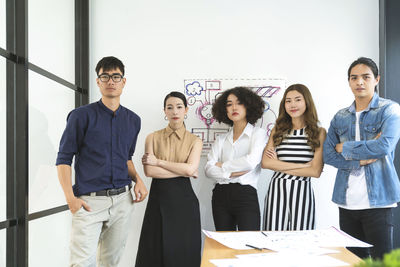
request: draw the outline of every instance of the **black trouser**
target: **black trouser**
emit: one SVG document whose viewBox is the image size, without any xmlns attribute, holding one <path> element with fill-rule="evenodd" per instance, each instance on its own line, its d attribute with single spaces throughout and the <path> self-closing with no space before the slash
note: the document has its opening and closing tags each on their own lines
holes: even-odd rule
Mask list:
<svg viewBox="0 0 400 267">
<path fill-rule="evenodd" d="M 364 258 L 368 257 L 369 255 L 374 258 L 382 258 L 384 253 L 390 252 L 393 248 L 393 213 L 392 208 L 381 208 L 357 210 L 351 210 L 340 208 L 339 207 L 340 229 L 358 239 L 373 245 L 371 249 L 355 247 L 349 247 L 348 249 L 359 257 Z"/>
<path fill-rule="evenodd" d="M 224 185 L 217 184 L 213 190 L 212 203 L 212 210 L 215 227 L 217 231 L 234 231 L 238 230 L 249 231 L 256 231 L 260 230 L 260 211 L 257 193 L 256 189 L 249 185 L 242 185 L 238 183 L 233 183 L 229 184 L 222 184 Z"/>
<path fill-rule="evenodd" d="M 148 201 L 144 217 L 136 260 L 136 267 L 199 267 L 201 263 L 201 234 L 200 215 L 198 199 L 193 191 L 191 184 L 190 179 L 186 177 L 176 177 L 178 178 L 160 179 L 153 178 L 151 186 Z"/>
</svg>

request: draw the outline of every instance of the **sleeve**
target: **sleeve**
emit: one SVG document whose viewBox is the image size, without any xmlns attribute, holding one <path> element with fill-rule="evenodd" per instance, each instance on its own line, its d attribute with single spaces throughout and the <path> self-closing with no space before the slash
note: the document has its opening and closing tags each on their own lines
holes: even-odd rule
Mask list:
<svg viewBox="0 0 400 267">
<path fill-rule="evenodd" d="M 344 142 L 342 154 L 345 159 L 352 160 L 379 159 L 384 157 L 395 149 L 398 141 L 400 137 L 400 133 L 399 129 L 400 125 L 400 106 L 396 103 L 392 103 L 385 108 L 382 119 L 381 134 L 379 138 L 370 140 L 356 141 L 350 141 Z"/>
<path fill-rule="evenodd" d="M 141 129 L 141 120 L 139 116 L 137 116 L 136 121 L 134 123 L 134 131 L 135 131 L 131 146 L 129 150 L 129 155 L 127 160 L 131 160 L 134 153 L 136 147 L 137 141 L 138 136 Z"/>
<path fill-rule="evenodd" d="M 265 147 L 268 140 L 267 133 L 263 130 L 258 128 L 254 132 L 251 137 L 250 145 L 250 149 L 248 154 L 239 158 L 234 159 L 224 162 L 222 166 L 223 173 L 228 173 L 253 170 L 255 168 L 261 163 L 263 151 Z"/>
<path fill-rule="evenodd" d="M 335 130 L 335 125 L 336 115 L 332 120 L 329 127 L 326 139 L 323 146 L 323 159 L 325 163 L 333 166 L 339 169 L 346 169 L 350 170 L 357 169 L 361 166 L 360 165 L 359 161 L 351 160 L 346 160 L 341 153 L 338 153 L 335 148 L 336 144 L 340 143 L 339 138 Z"/>
<path fill-rule="evenodd" d="M 67 118 L 67 124 L 60 141 L 59 151 L 57 157 L 56 161 L 56 165 L 64 164 L 71 165 L 72 163 L 73 156 L 79 152 L 79 147 L 84 137 L 85 130 L 85 116 L 80 115 L 76 110 L 72 110 L 69 114 Z"/>
<path fill-rule="evenodd" d="M 216 163 L 220 161 L 219 159 L 221 158 L 222 146 L 225 138 L 221 138 L 221 136 L 219 136 L 214 142 L 209 153 L 208 154 L 207 158 L 207 162 L 205 166 L 205 173 L 209 178 L 220 179 L 229 179 L 230 175 L 230 173 L 225 172 L 224 173 L 222 168 L 215 165 Z"/>
</svg>

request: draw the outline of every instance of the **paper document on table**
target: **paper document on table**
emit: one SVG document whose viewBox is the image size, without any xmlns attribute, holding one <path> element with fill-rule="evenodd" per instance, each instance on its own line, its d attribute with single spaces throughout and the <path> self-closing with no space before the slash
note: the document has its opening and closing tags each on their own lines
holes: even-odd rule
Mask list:
<svg viewBox="0 0 400 267">
<path fill-rule="evenodd" d="M 256 247 L 262 247 L 263 243 L 263 239 L 259 239 L 258 237 L 263 235 L 259 232 L 249 232 L 245 231 L 241 232 L 216 232 L 212 231 L 202 230 L 205 235 L 230 248 L 238 250 L 245 250 L 252 249 L 245 245 L 249 244 Z"/>
<path fill-rule="evenodd" d="M 338 229 L 331 227 L 330 228 L 318 230 L 290 231 L 270 231 L 256 232 L 218 232 L 202 230 L 205 235 L 230 248 L 241 250 L 249 249 L 249 245 L 253 247 L 269 249 L 274 251 L 293 250 L 305 250 L 309 251 L 314 250 L 318 247 L 369 247 L 373 246 L 354 238 Z M 315 255 L 318 253 L 306 253 Z"/>
<path fill-rule="evenodd" d="M 326 247 L 372 247 L 372 245 L 359 240 L 339 230 L 332 226 L 326 229 L 315 230 L 293 231 L 277 231 L 265 232 L 268 237 L 268 241 L 272 243 L 281 250 L 286 248 L 289 249 L 293 247 L 311 246 Z"/>
<path fill-rule="evenodd" d="M 291 267 L 321 267 L 344 266 L 348 266 L 349 264 L 339 260 L 326 255 L 322 256 L 314 256 L 298 254 L 287 253 L 283 253 L 262 253 L 256 254 L 236 255 L 237 259 L 218 259 L 210 260 L 210 262 L 218 267 L 263 267 L 268 266 Z"/>
</svg>

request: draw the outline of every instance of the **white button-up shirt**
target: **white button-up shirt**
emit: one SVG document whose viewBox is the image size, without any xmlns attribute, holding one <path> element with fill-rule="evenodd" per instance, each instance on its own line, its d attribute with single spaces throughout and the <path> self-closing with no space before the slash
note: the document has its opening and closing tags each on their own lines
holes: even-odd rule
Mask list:
<svg viewBox="0 0 400 267">
<path fill-rule="evenodd" d="M 208 160 L 205 168 L 205 172 L 208 177 L 214 178 L 218 184 L 238 183 L 245 185 L 250 185 L 257 189 L 257 184 L 261 169 L 260 165 L 264 148 L 265 148 L 268 138 L 266 131 L 258 127 L 255 127 L 248 122 L 240 137 L 233 143 L 233 128 L 228 133 L 219 135 L 216 139 L 208 155 Z M 232 172 L 249 171 L 245 174 L 240 176 L 230 178 Z M 215 165 L 218 162 L 223 163 L 221 168 Z"/>
</svg>

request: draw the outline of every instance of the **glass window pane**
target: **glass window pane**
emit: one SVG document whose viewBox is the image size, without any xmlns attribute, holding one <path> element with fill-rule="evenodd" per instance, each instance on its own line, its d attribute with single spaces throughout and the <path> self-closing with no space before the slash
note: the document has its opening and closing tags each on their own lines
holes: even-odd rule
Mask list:
<svg viewBox="0 0 400 267">
<path fill-rule="evenodd" d="M 28 22 L 29 62 L 30 62 L 72 83 L 74 83 L 74 46 L 74 32 L 75 28 L 74 17 L 74 1 L 68 0 L 28 0 Z"/>
<path fill-rule="evenodd" d="M 70 252 L 69 247 L 71 223 L 71 215 L 69 211 L 65 211 L 38 219 L 29 222 L 29 267 L 57 266 L 61 267 L 63 266 L 68 267 L 69 259 Z"/>
<path fill-rule="evenodd" d="M 6 229 L 2 229 L 1 231 L 0 229 L 0 266 L 6 266 Z"/>
<path fill-rule="evenodd" d="M 61 85 L 34 72 L 29 71 L 29 211 L 30 213 L 66 204 L 65 203 L 65 198 L 57 177 L 57 170 L 55 165 L 56 157 L 58 151 L 60 138 L 65 128 L 67 115 L 75 106 L 75 91 Z"/>
<path fill-rule="evenodd" d="M 0 208 L 0 221 L 4 221 L 6 218 L 6 59 L 0 56 L 0 149 Z"/>
<path fill-rule="evenodd" d="M 0 0 L 0 47 L 4 49 L 6 49 L 6 0 Z"/>
</svg>

